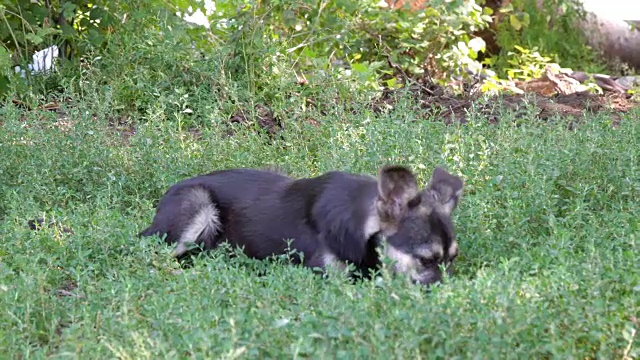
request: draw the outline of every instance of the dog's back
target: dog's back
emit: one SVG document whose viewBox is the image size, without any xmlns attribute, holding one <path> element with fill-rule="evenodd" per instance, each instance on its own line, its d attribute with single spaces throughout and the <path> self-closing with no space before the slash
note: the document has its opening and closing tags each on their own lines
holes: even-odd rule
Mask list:
<svg viewBox="0 0 640 360">
<path fill-rule="evenodd" d="M 221 218 L 225 226 L 222 235 L 234 245 L 242 246 L 248 256 L 262 259 L 271 255 L 287 253 L 289 246 L 304 255 L 304 264 L 311 267 L 322 267 L 335 258 L 341 261 L 348 261 L 359 267 L 369 260 L 366 245 L 370 235 L 365 232 L 364 226 L 373 208 L 378 186 L 374 178 L 334 171 L 312 178 L 298 179 L 280 183 L 269 191 L 260 191 L 252 195 L 251 200 L 240 203 L 228 204 L 221 202 L 222 212 L 226 207 L 228 218 L 224 214 Z M 298 255 L 293 255 L 293 261 L 299 261 Z M 293 241 L 288 245 L 287 240 Z"/>
<path fill-rule="evenodd" d="M 178 257 L 186 253 L 188 244 L 193 243 L 202 245 L 204 249 L 210 249 L 217 246 L 228 220 L 233 218 L 234 208 L 249 206 L 265 193 L 276 192 L 293 180 L 282 174 L 265 170 L 243 169 L 231 169 L 218 171 L 184 180 L 170 187 L 158 204 L 156 213 L 151 225 L 139 234 L 143 236 L 166 235 L 165 241 L 170 244 L 178 244 L 173 254 Z"/>
</svg>

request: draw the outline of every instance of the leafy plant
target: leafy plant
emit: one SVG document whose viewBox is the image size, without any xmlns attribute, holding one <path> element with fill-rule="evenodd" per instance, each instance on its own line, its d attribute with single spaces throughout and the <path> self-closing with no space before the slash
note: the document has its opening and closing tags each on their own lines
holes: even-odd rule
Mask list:
<svg viewBox="0 0 640 360">
<path fill-rule="evenodd" d="M 526 81 L 527 80 L 538 78 L 544 73 L 545 66 L 549 64 L 552 58 L 543 56 L 535 49 L 526 49 L 516 45 L 514 47 L 517 52 L 509 52 L 507 60 L 510 66 L 506 70 L 509 79 L 522 80 Z"/>
<path fill-rule="evenodd" d="M 30 67 L 38 67 L 38 64 L 30 64 L 33 53 L 53 45 L 57 46 L 55 59 L 58 51 L 60 56 L 67 59 L 79 58 L 90 49 L 98 48 L 104 44 L 107 35 L 112 32 L 117 20 L 114 11 L 117 7 L 112 2 L 83 0 L 77 1 L 57 1 L 1 0 L 0 5 L 0 64 L 0 95 L 8 89 L 10 83 L 15 81 L 19 75 L 30 76 Z M 17 74 L 13 74 L 13 68 L 16 64 L 23 70 Z"/>
<path fill-rule="evenodd" d="M 235 48 L 234 69 L 238 71 L 249 71 L 253 75 L 271 74 L 280 75 L 294 74 L 297 80 L 306 83 L 311 78 L 334 74 L 339 79 L 352 79 L 367 87 L 376 89 L 380 86 L 379 79 L 382 74 L 386 84 L 395 87 L 415 76 L 431 75 L 435 78 L 444 78 L 465 73 L 460 63 L 472 64 L 483 44 L 468 34 L 485 27 L 490 19 L 475 2 L 434 2 L 422 10 L 389 9 L 385 1 L 325 0 L 291 0 L 248 2 L 236 0 L 216 1 L 216 12 L 209 17 L 213 33 L 220 38 L 226 37 Z"/>
<path fill-rule="evenodd" d="M 597 54 L 586 44 L 585 37 L 575 24 L 586 16 L 581 2 L 577 0 L 514 0 L 499 9 L 496 26 L 496 40 L 501 49 L 499 54 L 485 62 L 490 63 L 499 76 L 509 76 L 508 72 L 513 70 L 514 63 L 522 64 L 522 73 L 532 72 L 525 68 L 528 60 L 539 63 L 548 61 L 570 68 L 580 68 L 588 70 L 592 68 L 601 69 L 603 65 Z M 544 55 L 537 56 L 534 52 Z"/>
</svg>

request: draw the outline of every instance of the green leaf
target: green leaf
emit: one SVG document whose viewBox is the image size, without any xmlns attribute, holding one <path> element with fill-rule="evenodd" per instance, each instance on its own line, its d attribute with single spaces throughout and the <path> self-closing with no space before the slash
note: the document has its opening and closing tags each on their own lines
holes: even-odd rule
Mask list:
<svg viewBox="0 0 640 360">
<path fill-rule="evenodd" d="M 522 12 L 522 22 L 525 28 L 526 27 L 530 25 L 530 15 L 528 13 L 524 12 L 523 14 Z"/>
<path fill-rule="evenodd" d="M 432 7 L 429 7 L 424 10 L 424 16 L 427 17 L 431 17 L 435 18 L 440 17 L 440 13 L 436 9 Z"/>
<path fill-rule="evenodd" d="M 76 35 L 76 31 L 73 27 L 68 24 L 64 24 L 61 26 L 62 34 L 69 37 L 70 36 L 74 36 Z"/>
<path fill-rule="evenodd" d="M 37 45 L 41 44 L 44 40 L 43 38 L 35 34 L 31 33 L 27 33 L 26 35 L 25 33 L 25 38 L 30 41 L 34 44 Z"/>
<path fill-rule="evenodd" d="M 98 46 L 102 45 L 103 41 L 104 41 L 105 37 L 103 33 L 95 29 L 89 29 L 88 34 L 88 39 L 91 44 L 97 47 Z"/>
<path fill-rule="evenodd" d="M 518 45 L 514 45 L 514 48 L 521 52 L 521 53 L 526 54 L 530 53 L 530 50 L 522 47 Z"/>
<path fill-rule="evenodd" d="M 504 13 L 506 13 L 514 11 L 514 8 L 512 3 L 508 3 L 507 5 L 503 6 L 499 9 L 499 12 Z"/>
<path fill-rule="evenodd" d="M 62 4 L 60 11 L 60 13 L 67 19 L 71 19 L 75 14 L 75 10 L 77 6 L 73 3 L 69 2 L 66 2 Z"/>
<path fill-rule="evenodd" d="M 10 81 L 8 77 L 3 75 L 0 75 L 0 97 L 5 95 L 8 91 L 10 86 Z"/>
<path fill-rule="evenodd" d="M 368 71 L 368 67 L 366 64 L 362 63 L 353 63 L 352 62 L 351 67 L 354 72 L 363 73 L 364 73 Z"/>
<path fill-rule="evenodd" d="M 522 28 L 522 24 L 521 23 L 516 16 L 512 14 L 512 15 L 509 16 L 510 25 L 516 30 L 520 30 Z"/>
<path fill-rule="evenodd" d="M 11 55 L 4 47 L 5 46 L 0 46 L 0 74 L 5 74 L 11 67 L 12 66 Z"/>
</svg>

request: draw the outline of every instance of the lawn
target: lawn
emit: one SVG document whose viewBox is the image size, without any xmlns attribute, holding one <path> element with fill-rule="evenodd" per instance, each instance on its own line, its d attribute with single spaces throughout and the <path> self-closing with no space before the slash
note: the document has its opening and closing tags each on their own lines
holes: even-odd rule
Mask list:
<svg viewBox="0 0 640 360">
<path fill-rule="evenodd" d="M 352 105 L 357 111 L 336 110 L 332 113 L 304 113 L 316 119 L 313 125 L 301 121 L 271 138 L 255 129 L 236 126 L 232 136 L 220 126 L 199 126 L 197 131 L 150 113 L 136 123 L 136 133 L 125 136 L 115 130 L 107 107 L 84 102 L 65 107 L 58 113 L 24 110 L 7 103 L 2 110 L 0 132 L 0 346 L 7 358 L 365 358 L 505 358 L 630 358 L 639 357 L 640 253 L 640 125 L 637 114 L 627 114 L 615 129 L 605 115 L 590 115 L 576 130 L 568 130 L 564 119 L 545 123 L 505 112 L 497 125 L 471 113 L 469 124 L 447 125 L 416 110 L 406 98 L 391 111 L 375 114 L 363 102 Z M 455 215 L 460 247 L 455 274 L 430 292 L 382 272 L 377 279 L 353 283 L 334 273 L 325 280 L 302 268 L 279 261 L 271 263 L 228 257 L 225 249 L 198 257 L 191 268 L 181 269 L 157 239 L 138 239 L 135 235 L 151 221 L 156 203 L 168 186 L 181 179 L 220 168 L 277 165 L 294 176 L 309 176 L 336 169 L 374 174 L 383 163 L 403 163 L 415 169 L 424 183 L 436 164 L 465 177 L 466 191 Z M 54 219 L 73 230 L 73 235 L 54 227 L 31 232 L 26 221 L 36 217 Z"/>
<path fill-rule="evenodd" d="M 258 68 L 237 70 L 221 48 L 204 55 L 188 47 L 179 28 L 155 28 L 151 31 L 120 30 L 101 53 L 68 73 L 63 66 L 50 80 L 10 94 L 0 107 L 0 344 L 0 358 L 237 359 L 269 358 L 356 359 L 638 359 L 640 355 L 640 126 L 638 108 L 616 119 L 605 112 L 587 113 L 576 126 L 566 118 L 539 119 L 534 103 L 523 98 L 521 106 L 502 107 L 496 102 L 471 106 L 465 122 L 446 125 L 441 116 L 424 108 L 411 94 L 398 93 L 398 98 L 375 111 L 370 98 L 347 83 L 310 81 L 307 87 L 294 84 L 290 73 L 272 77 Z M 296 177 L 313 176 L 332 169 L 375 174 L 380 166 L 391 162 L 412 167 L 423 185 L 438 164 L 463 177 L 467 187 L 454 216 L 460 250 L 454 274 L 429 292 L 383 270 L 375 279 L 354 283 L 333 272 L 325 279 L 283 261 L 263 262 L 228 256 L 229 248 L 197 256 L 190 268 L 181 268 L 158 238 L 139 239 L 136 234 L 150 224 L 159 198 L 176 181 L 222 168 L 276 166 Z M 30 231 L 28 220 L 41 217 L 60 225 Z M 490 108 L 498 116 L 489 120 L 484 110 Z M 46 111 L 35 106 L 54 101 Z"/>
</svg>

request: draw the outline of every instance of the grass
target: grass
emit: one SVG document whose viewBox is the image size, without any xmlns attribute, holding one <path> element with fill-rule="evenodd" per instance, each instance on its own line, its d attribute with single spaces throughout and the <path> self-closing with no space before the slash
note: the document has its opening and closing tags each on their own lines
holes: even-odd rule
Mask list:
<svg viewBox="0 0 640 360">
<path fill-rule="evenodd" d="M 402 98 L 397 108 L 381 115 L 370 112 L 364 99 L 348 92 L 339 100 L 352 108 L 332 107 L 325 113 L 313 108 L 303 109 L 285 97 L 273 107 L 287 125 L 281 134 L 272 139 L 254 129 L 237 126 L 232 137 L 220 122 L 239 106 L 233 89 L 223 87 L 213 96 L 205 85 L 192 90 L 190 107 L 196 112 L 190 117 L 179 111 L 181 95 L 176 95 L 166 77 L 154 80 L 147 69 L 120 80 L 106 76 L 88 73 L 64 94 L 77 101 L 64 108 L 66 125 L 55 114 L 22 110 L 8 103 L 1 109 L 0 143 L 0 347 L 7 358 L 363 358 L 455 358 L 510 359 L 533 358 L 627 359 L 640 357 L 638 334 L 640 311 L 639 233 L 640 227 L 640 125 L 637 113 L 626 115 L 619 128 L 613 129 L 604 115 L 593 115 L 573 132 L 562 121 L 542 123 L 505 113 L 496 126 L 471 113 L 469 124 L 446 126 L 415 111 L 410 99 Z M 224 249 L 196 259 L 193 267 L 181 270 L 169 254 L 170 250 L 153 239 L 138 239 L 135 235 L 151 221 L 156 203 L 167 187 L 181 179 L 220 168 L 277 165 L 296 176 L 310 176 L 336 169 L 374 174 L 379 166 L 393 161 L 414 167 L 424 183 L 435 165 L 443 165 L 465 178 L 466 192 L 456 214 L 460 250 L 455 275 L 429 293 L 385 273 L 377 280 L 351 283 L 335 274 L 324 280 L 304 269 L 279 262 L 269 264 L 242 258 L 228 258 Z M 57 228 L 29 231 L 26 220 L 40 216 L 56 220 L 75 231 L 67 235 Z M 112 126 L 117 109 L 136 125 L 137 133 L 125 140 Z M 206 83 L 205 65 L 189 64 L 181 76 L 192 74 Z M 140 107 L 123 106 L 126 89 L 136 89 Z M 320 126 L 307 125 L 305 118 L 314 118 Z M 161 61 L 178 61 L 165 53 Z M 259 101 L 245 95 L 243 102 Z"/>
</svg>

